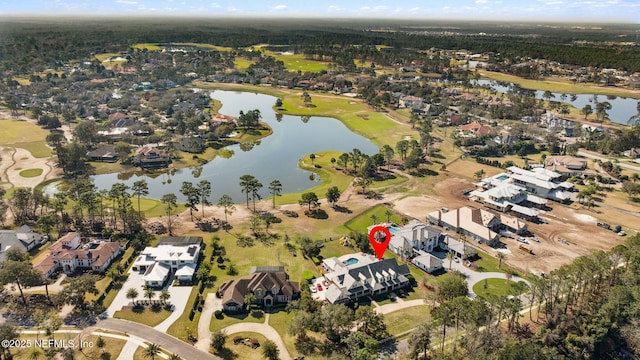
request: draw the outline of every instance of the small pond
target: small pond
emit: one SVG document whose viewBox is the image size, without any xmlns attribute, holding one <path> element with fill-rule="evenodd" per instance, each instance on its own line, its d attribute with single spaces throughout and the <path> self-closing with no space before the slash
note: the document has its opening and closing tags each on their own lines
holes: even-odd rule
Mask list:
<svg viewBox="0 0 640 360">
<path fill-rule="evenodd" d="M 213 190 L 210 199 L 214 204 L 223 194 L 228 194 L 238 203 L 243 203 L 246 198 L 239 185 L 239 177 L 245 174 L 253 174 L 263 185 L 261 193 L 263 198 L 269 197 L 268 184 L 276 178 L 283 184 L 283 193 L 289 193 L 303 191 L 319 184 L 319 180 L 309 178 L 312 173 L 298 168 L 298 160 L 311 153 L 332 150 L 348 152 L 356 148 L 369 155 L 375 154 L 379 150 L 371 141 L 351 131 L 337 119 L 325 117 L 305 117 L 284 115 L 280 121 L 276 121 L 276 114 L 272 108 L 277 98 L 268 95 L 245 92 L 213 91 L 210 96 L 222 102 L 220 113 L 237 117 L 240 111 L 259 109 L 265 122 L 273 128 L 273 133 L 257 142 L 249 149 L 235 145 L 226 148 L 231 156 L 227 158 L 219 156 L 203 166 L 200 176 L 195 178 L 193 169 L 188 168 L 154 174 L 111 174 L 97 175 L 92 177 L 97 189 L 108 189 L 116 182 L 122 182 L 130 186 L 136 181 L 144 178 L 148 183 L 150 192 L 148 197 L 158 199 L 167 193 L 175 193 L 180 201 L 184 200 L 179 190 L 184 181 L 195 183 L 205 179 L 211 182 Z"/>
</svg>

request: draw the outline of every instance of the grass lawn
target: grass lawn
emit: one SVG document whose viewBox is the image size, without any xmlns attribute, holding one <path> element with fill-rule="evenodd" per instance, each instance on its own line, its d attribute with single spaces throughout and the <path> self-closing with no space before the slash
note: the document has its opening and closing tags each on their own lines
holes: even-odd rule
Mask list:
<svg viewBox="0 0 640 360">
<path fill-rule="evenodd" d="M 234 344 L 233 339 L 237 337 L 252 339 L 254 338 L 258 340 L 260 344 L 262 344 L 267 341 L 266 337 L 258 333 L 248 332 L 241 332 L 239 333 L 229 334 L 225 343 L 224 349 L 215 354 L 226 360 L 242 359 L 243 360 L 261 360 L 265 358 L 262 351 L 262 347 L 258 347 L 254 349 L 241 343 L 237 344 L 239 345 Z"/>
<path fill-rule="evenodd" d="M 132 45 L 132 48 L 135 49 L 145 49 L 149 51 L 158 51 L 163 49 L 163 47 L 154 44 L 146 43 L 138 43 L 140 44 L 136 44 Z"/>
<path fill-rule="evenodd" d="M 272 56 L 278 60 L 282 61 L 288 71 L 295 71 L 310 72 L 319 72 L 324 70 L 328 70 L 329 63 L 327 62 L 318 61 L 307 59 L 304 54 L 285 54 L 264 50 L 265 54 Z"/>
<path fill-rule="evenodd" d="M 43 169 L 39 168 L 33 168 L 31 169 L 27 169 L 20 171 L 19 175 L 26 178 L 31 177 L 35 177 L 39 176 L 43 173 Z"/>
<path fill-rule="evenodd" d="M 242 58 L 235 58 L 234 60 L 234 64 L 237 70 L 246 70 L 250 65 L 254 63 L 254 61 L 252 61 Z"/>
<path fill-rule="evenodd" d="M 132 309 L 126 309 L 120 310 L 115 312 L 113 317 L 131 321 L 147 325 L 151 327 L 156 326 L 169 317 L 172 312 L 164 309 L 165 308 L 142 307 Z"/>
<path fill-rule="evenodd" d="M 481 272 L 499 272 L 506 273 L 509 268 L 505 265 L 505 261 L 508 261 L 508 258 L 503 260 L 502 264 L 500 268 L 498 268 L 499 263 L 498 259 L 480 250 L 476 250 L 480 259 L 473 262 L 479 267 L 475 270 Z M 512 274 L 519 276 L 519 273 L 512 269 L 511 270 Z"/>
<path fill-rule="evenodd" d="M 378 205 L 374 207 L 367 210 L 353 218 L 345 223 L 344 227 L 349 230 L 353 230 L 362 232 L 366 232 L 367 227 L 373 225 L 374 223 L 372 216 L 376 216 L 376 223 L 385 222 L 387 221 L 387 217 L 385 213 L 388 209 L 382 205 Z M 398 224 L 402 222 L 401 216 L 391 210 L 392 214 L 389 218 L 391 222 Z"/>
<path fill-rule="evenodd" d="M 120 54 L 114 53 L 105 53 L 101 54 L 96 54 L 93 56 L 101 62 L 103 62 L 107 59 L 111 57 L 116 57 L 120 56 Z"/>
<path fill-rule="evenodd" d="M 108 337 L 102 337 L 105 343 L 105 347 L 101 350 L 95 345 L 99 336 L 94 335 L 90 335 L 82 338 L 83 343 L 91 343 L 93 346 L 85 346 L 82 352 L 78 349 L 74 350 L 73 355 L 73 359 L 117 359 L 126 342 L 125 340 Z M 28 360 L 44 358 L 44 349 L 40 349 L 39 357 L 35 357 L 32 353 L 33 346 L 21 349 L 13 349 L 12 354 L 14 360 Z M 56 334 L 56 340 L 63 340 L 67 342 L 72 339 L 79 340 L 76 338 L 78 334 Z M 19 339 L 29 340 L 33 342 L 37 337 L 34 335 L 21 335 Z M 40 334 L 39 339 L 41 340 L 48 338 Z"/>
<path fill-rule="evenodd" d="M 146 347 L 139 346 L 135 352 L 133 358 L 133 360 L 149 360 L 150 358 L 146 356 L 145 357 L 144 351 Z M 156 359 L 163 359 L 167 358 L 170 354 L 166 351 L 162 349 L 161 348 L 160 354 L 164 354 L 167 356 L 165 357 L 160 356 L 162 355 L 158 355 L 154 358 Z M 148 341 L 147 344 L 149 344 Z"/>
<path fill-rule="evenodd" d="M 420 324 L 430 320 L 430 307 L 426 305 L 417 306 L 403 309 L 384 315 L 384 319 L 388 332 L 392 335 L 396 335 L 414 328 Z"/>
<path fill-rule="evenodd" d="M 23 148 L 31 152 L 34 157 L 41 158 L 51 156 L 51 149 L 46 146 L 45 139 L 49 132 L 33 124 L 24 121 L 6 120 L 0 120 L 0 128 L 3 128 L 0 132 L 0 145 L 7 147 Z"/>
<path fill-rule="evenodd" d="M 252 311 L 249 315 L 249 313 L 231 315 L 225 314 L 223 315 L 223 319 L 219 319 L 212 317 L 210 324 L 210 331 L 215 331 L 226 327 L 236 323 L 245 322 L 263 323 L 265 319 L 264 313 L 261 311 Z"/>
<path fill-rule="evenodd" d="M 306 192 L 315 192 L 319 198 L 324 198 L 328 189 L 333 186 L 337 186 L 341 192 L 344 191 L 354 178 L 332 167 L 331 158 L 337 159 L 342 153 L 335 151 L 322 152 L 316 153 L 313 167 L 310 160 L 307 156 L 299 162 L 299 168 L 313 172 L 320 179 L 321 183 L 313 188 L 303 191 Z M 277 197 L 276 204 L 286 204 L 297 203 L 301 196 L 302 192 L 296 193 L 288 193 Z"/>
<path fill-rule="evenodd" d="M 503 297 L 510 295 L 514 295 L 515 296 L 521 294 L 523 291 L 522 285 L 510 280 L 498 278 L 491 278 L 484 280 L 477 283 L 473 286 L 473 292 L 482 298 L 487 299 L 488 295 L 491 294 Z"/>
<path fill-rule="evenodd" d="M 633 98 L 640 98 L 640 94 L 629 91 L 629 90 L 612 87 L 608 87 L 586 84 L 577 84 L 561 78 L 553 78 L 546 80 L 535 80 L 525 79 L 512 75 L 481 70 L 479 72 L 482 77 L 499 81 L 515 83 L 524 88 L 545 91 L 547 90 L 558 93 L 575 94 L 593 94 L 619 96 Z"/>
</svg>

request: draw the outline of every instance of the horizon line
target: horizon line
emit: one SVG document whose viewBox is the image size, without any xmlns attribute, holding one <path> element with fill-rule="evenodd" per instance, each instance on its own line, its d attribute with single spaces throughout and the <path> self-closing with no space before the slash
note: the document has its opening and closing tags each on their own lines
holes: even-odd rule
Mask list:
<svg viewBox="0 0 640 360">
<path fill-rule="evenodd" d="M 385 17 L 365 15 L 365 16 L 349 15 L 329 17 L 323 14 L 317 16 L 306 14 L 302 15 L 264 14 L 212 14 L 208 15 L 194 14 L 154 14 L 150 15 L 105 13 L 101 14 L 77 13 L 36 13 L 12 13 L 4 14 L 0 12 L 0 21 L 11 19 L 33 20 L 40 19 L 46 20 L 85 19 L 125 20 L 130 19 L 169 19 L 173 20 L 184 19 L 221 19 L 226 20 L 249 19 L 274 20 L 311 20 L 334 21 L 383 21 L 387 22 L 402 21 L 472 21 L 481 22 L 516 23 L 571 24 L 616 25 L 640 25 L 640 23 L 629 20 L 615 19 L 570 19 L 558 18 L 534 19 L 526 17 L 511 17 L 507 20 L 502 17 L 488 17 L 484 18 L 466 17 L 419 17 L 403 16 Z"/>
</svg>

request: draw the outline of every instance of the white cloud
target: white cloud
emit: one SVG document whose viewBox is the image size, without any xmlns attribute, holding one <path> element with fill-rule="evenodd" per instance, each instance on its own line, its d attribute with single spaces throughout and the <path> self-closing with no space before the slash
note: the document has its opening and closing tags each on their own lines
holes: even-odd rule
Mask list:
<svg viewBox="0 0 640 360">
<path fill-rule="evenodd" d="M 286 5 L 280 4 L 282 5 L 278 5 L 274 7 L 273 6 L 273 10 L 280 11 L 287 10 L 288 8 L 288 6 Z"/>
<path fill-rule="evenodd" d="M 128 5 L 135 5 L 139 3 L 137 1 L 125 0 L 116 0 L 116 3 Z"/>
<path fill-rule="evenodd" d="M 486 4 L 490 1 L 486 0 L 475 0 L 475 3 L 478 4 Z"/>
</svg>

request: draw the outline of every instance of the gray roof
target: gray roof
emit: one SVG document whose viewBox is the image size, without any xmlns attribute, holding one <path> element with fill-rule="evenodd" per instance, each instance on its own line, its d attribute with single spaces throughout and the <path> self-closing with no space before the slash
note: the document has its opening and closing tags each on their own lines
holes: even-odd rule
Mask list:
<svg viewBox="0 0 640 360">
<path fill-rule="evenodd" d="M 42 235 L 33 231 L 29 226 L 24 225 L 16 230 L 0 230 L 0 261 L 5 261 L 5 252 L 11 248 L 17 248 L 25 252 L 26 252 L 42 241 Z"/>
<path fill-rule="evenodd" d="M 162 237 L 157 240 L 156 246 L 165 245 L 183 246 L 194 245 L 202 245 L 203 241 L 203 238 L 199 236 L 171 236 L 169 237 Z"/>
</svg>

